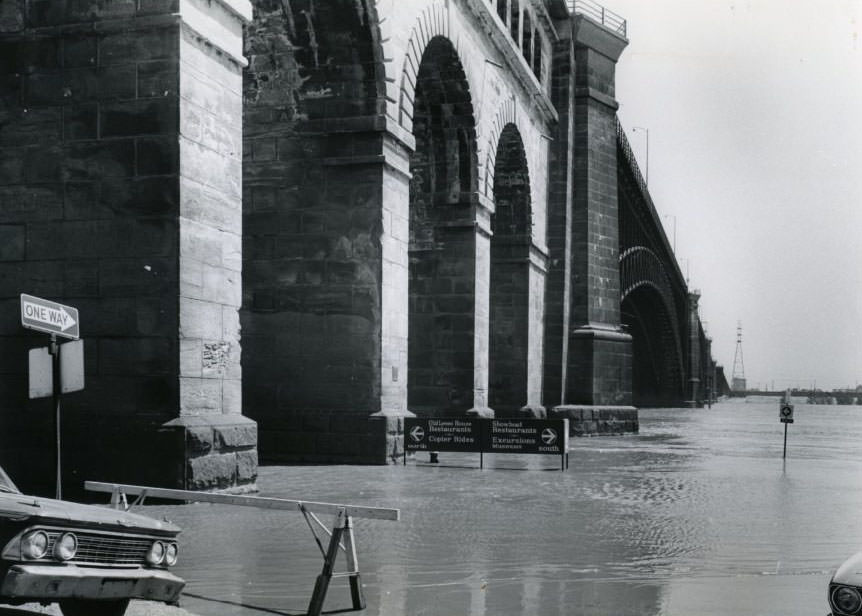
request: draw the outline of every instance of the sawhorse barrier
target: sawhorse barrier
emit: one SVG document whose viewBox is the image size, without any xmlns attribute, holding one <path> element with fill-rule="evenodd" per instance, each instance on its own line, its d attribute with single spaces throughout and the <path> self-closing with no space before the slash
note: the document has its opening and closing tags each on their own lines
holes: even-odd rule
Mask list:
<svg viewBox="0 0 862 616">
<path fill-rule="evenodd" d="M 142 504 L 147 497 L 188 502 L 201 502 L 251 507 L 264 509 L 298 511 L 303 515 L 322 554 L 324 561 L 321 573 L 317 578 L 307 612 L 308 616 L 320 616 L 331 579 L 335 577 L 349 577 L 353 611 L 365 609 L 366 603 L 362 588 L 353 529 L 353 517 L 394 521 L 400 520 L 400 510 L 394 509 L 319 502 L 189 491 L 122 484 L 87 481 L 84 486 L 86 490 L 111 494 L 111 505 L 116 509 L 126 509 Z M 345 551 L 348 571 L 343 573 L 334 573 L 334 566 L 339 550 Z M 334 514 L 334 521 L 330 530 L 315 514 Z M 315 524 L 329 536 L 329 542 L 325 549 Z M 127 496 L 138 496 L 130 505 Z"/>
</svg>

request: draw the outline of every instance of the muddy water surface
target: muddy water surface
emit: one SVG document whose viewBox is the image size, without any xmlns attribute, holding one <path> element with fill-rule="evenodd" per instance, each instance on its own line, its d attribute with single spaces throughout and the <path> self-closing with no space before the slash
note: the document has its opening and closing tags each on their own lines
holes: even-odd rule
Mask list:
<svg viewBox="0 0 862 616">
<path fill-rule="evenodd" d="M 394 507 L 402 510 L 401 522 L 357 520 L 359 558 L 370 615 L 512 616 L 519 615 L 822 615 L 827 613 L 826 588 L 831 571 L 862 544 L 862 407 L 796 406 L 796 423 L 790 427 L 787 463 L 782 461 L 783 426 L 778 422 L 778 400 L 721 402 L 712 409 L 641 410 L 641 433 L 633 436 L 573 439 L 568 472 L 560 473 L 557 458 L 532 456 L 486 456 L 486 469 L 478 470 L 478 455 L 441 454 L 441 465 L 430 466 L 425 455 L 403 467 L 263 467 L 259 479 L 262 495 Z M 153 515 L 166 515 L 184 528 L 179 574 L 189 580 L 182 606 L 194 612 L 212 616 L 304 613 L 322 558 L 301 515 L 209 505 L 146 508 Z M 350 606 L 346 580 L 334 580 L 326 606 L 329 611 Z"/>
</svg>

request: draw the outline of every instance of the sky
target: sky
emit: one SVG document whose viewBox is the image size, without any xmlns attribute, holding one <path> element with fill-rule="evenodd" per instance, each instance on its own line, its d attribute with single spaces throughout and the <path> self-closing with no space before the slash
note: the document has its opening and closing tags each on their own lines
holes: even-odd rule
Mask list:
<svg viewBox="0 0 862 616">
<path fill-rule="evenodd" d="M 634 127 L 649 129 L 649 189 L 672 243 L 676 224 L 676 251 L 682 272 L 690 275 L 690 287 L 701 290 L 700 315 L 713 342 L 713 354 L 730 380 L 734 364 L 738 321 L 742 326 L 744 368 L 749 387 L 816 387 L 826 389 L 862 385 L 862 39 L 862 0 L 602 0 L 603 5 L 626 19 L 629 44 L 618 62 L 616 88 L 620 119 L 642 169 L 646 173 L 647 133 Z"/>
</svg>

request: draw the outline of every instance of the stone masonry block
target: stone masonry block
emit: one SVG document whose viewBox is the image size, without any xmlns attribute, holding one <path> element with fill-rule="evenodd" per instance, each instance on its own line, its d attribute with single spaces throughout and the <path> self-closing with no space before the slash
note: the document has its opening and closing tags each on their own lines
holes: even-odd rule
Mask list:
<svg viewBox="0 0 862 616">
<path fill-rule="evenodd" d="M 318 434 L 316 437 L 316 445 L 315 452 L 322 455 L 336 456 L 355 457 L 359 455 L 360 449 L 360 444 L 357 439 L 349 435 L 328 433 L 330 434 Z"/>
<path fill-rule="evenodd" d="M 199 338 L 207 340 L 220 340 L 222 333 L 222 306 L 214 303 L 183 298 L 180 303 L 180 315 L 181 337 L 192 338 Z"/>
<path fill-rule="evenodd" d="M 303 415 L 302 427 L 304 431 L 314 433 L 328 433 L 330 430 L 330 424 L 331 414 L 326 412 L 308 412 Z"/>
<path fill-rule="evenodd" d="M 176 97 L 170 96 L 164 98 L 107 103 L 101 106 L 100 113 L 101 137 L 116 137 L 145 135 L 172 134 L 177 133 L 178 123 L 178 101 Z"/>
<path fill-rule="evenodd" d="M 220 451 L 243 448 L 255 447 L 258 439 L 257 426 L 253 421 L 248 423 L 221 426 L 217 425 L 212 429 L 214 430 L 217 447 Z"/>
<path fill-rule="evenodd" d="M 332 417 L 330 430 L 334 433 L 340 433 L 359 434 L 367 432 L 368 417 L 364 414 L 337 414 Z"/>
<path fill-rule="evenodd" d="M 118 63 L 124 63 L 134 59 L 138 61 L 175 59 L 178 47 L 179 31 L 175 29 L 164 28 L 140 31 L 131 36 L 125 31 L 109 34 L 104 37 L 100 44 L 99 63 L 103 66 Z"/>
<path fill-rule="evenodd" d="M 238 483 L 248 483 L 256 481 L 258 470 L 258 454 L 256 450 L 251 451 L 240 451 L 236 453 L 236 458 L 237 466 L 236 475 Z"/>
<path fill-rule="evenodd" d="M 222 412 L 229 415 L 240 415 L 242 411 L 242 381 L 238 378 L 224 378 L 222 381 Z"/>
<path fill-rule="evenodd" d="M 5 261 L 12 261 L 23 260 L 25 255 L 26 237 L 26 229 L 24 225 L 0 225 L 0 260 Z"/>
<path fill-rule="evenodd" d="M 214 379 L 180 377 L 180 413 L 222 413 L 222 396 L 221 381 Z"/>
<path fill-rule="evenodd" d="M 181 376 L 192 377 L 198 377 L 202 376 L 202 341 L 199 339 L 191 339 L 185 338 L 180 340 L 180 372 Z"/>
<path fill-rule="evenodd" d="M 236 483 L 237 465 L 236 453 L 227 454 L 213 454 L 188 460 L 187 473 L 188 489 L 198 490 L 229 486 Z"/>
<path fill-rule="evenodd" d="M 199 427 L 194 426 L 186 428 L 186 442 L 187 452 L 193 456 L 199 456 L 203 454 L 209 454 L 214 448 L 214 437 L 213 428 L 206 426 Z"/>
</svg>

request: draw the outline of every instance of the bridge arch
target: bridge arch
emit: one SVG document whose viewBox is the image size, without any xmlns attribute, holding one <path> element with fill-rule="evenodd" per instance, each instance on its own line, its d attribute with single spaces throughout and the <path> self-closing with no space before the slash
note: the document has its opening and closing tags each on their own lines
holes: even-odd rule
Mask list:
<svg viewBox="0 0 862 616">
<path fill-rule="evenodd" d="M 491 218 L 490 315 L 489 366 L 489 404 L 499 416 L 512 416 L 528 403 L 528 371 L 530 304 L 530 255 L 532 240 L 532 211 L 530 177 L 524 145 L 520 132 L 514 123 L 507 123 L 502 129 L 495 148 L 493 182 L 494 213 Z"/>
<path fill-rule="evenodd" d="M 408 355 L 407 402 L 409 410 L 425 414 L 460 414 L 474 406 L 476 317 L 476 267 L 477 241 L 474 221 L 477 190 L 477 150 L 476 125 L 470 87 L 460 58 L 452 42 L 444 36 L 433 36 L 427 43 L 419 61 L 411 113 L 411 127 L 416 146 L 410 157 L 408 276 Z"/>
<path fill-rule="evenodd" d="M 214 254 L 242 255 L 242 406 L 259 425 L 259 452 L 262 460 L 312 460 L 318 453 L 302 443 L 316 442 L 315 425 L 327 425 L 329 413 L 366 415 L 380 407 L 381 319 L 378 260 L 380 251 L 373 234 L 379 225 L 382 173 L 351 153 L 378 151 L 380 138 L 377 129 L 386 111 L 385 65 L 377 4 L 372 0 L 291 1 L 253 0 L 254 18 L 245 28 L 244 53 L 249 62 L 242 81 L 242 191 L 242 250 L 235 249 L 228 234 L 216 234 L 223 246 L 213 249 L 206 234 L 191 245 L 201 250 L 203 263 Z M 221 205 L 199 195 L 207 209 L 225 216 Z M 231 372 L 241 374 L 238 360 Z M 198 127 L 205 136 L 209 127 Z"/>
<path fill-rule="evenodd" d="M 676 406 L 685 399 L 685 366 L 679 314 L 671 284 L 660 259 L 651 249 L 641 246 L 637 246 L 622 252 L 620 259 L 622 324 L 627 327 L 632 337 L 632 351 L 633 403 L 638 406 Z"/>
<path fill-rule="evenodd" d="M 487 210 L 492 208 L 493 171 L 497 140 L 502 129 L 508 123 L 515 123 L 521 133 L 532 177 L 538 178 L 545 173 L 548 161 L 547 144 L 554 126 L 549 117 L 539 112 L 531 95 L 510 79 L 510 73 L 504 66 L 508 63 L 498 50 L 476 35 L 475 11 L 464 5 L 443 0 L 417 0 L 413 2 L 380 3 L 382 44 L 387 74 L 387 115 L 406 132 L 412 132 L 413 111 L 417 78 L 422 56 L 431 40 L 436 37 L 443 37 L 449 40 L 461 60 L 466 83 L 473 95 L 477 142 L 479 192 L 485 199 L 479 199 L 479 206 Z M 534 180 L 531 187 L 534 210 L 534 243 L 545 251 L 547 182 Z M 487 222 L 489 211 L 478 211 L 475 216 L 481 225 Z"/>
</svg>

